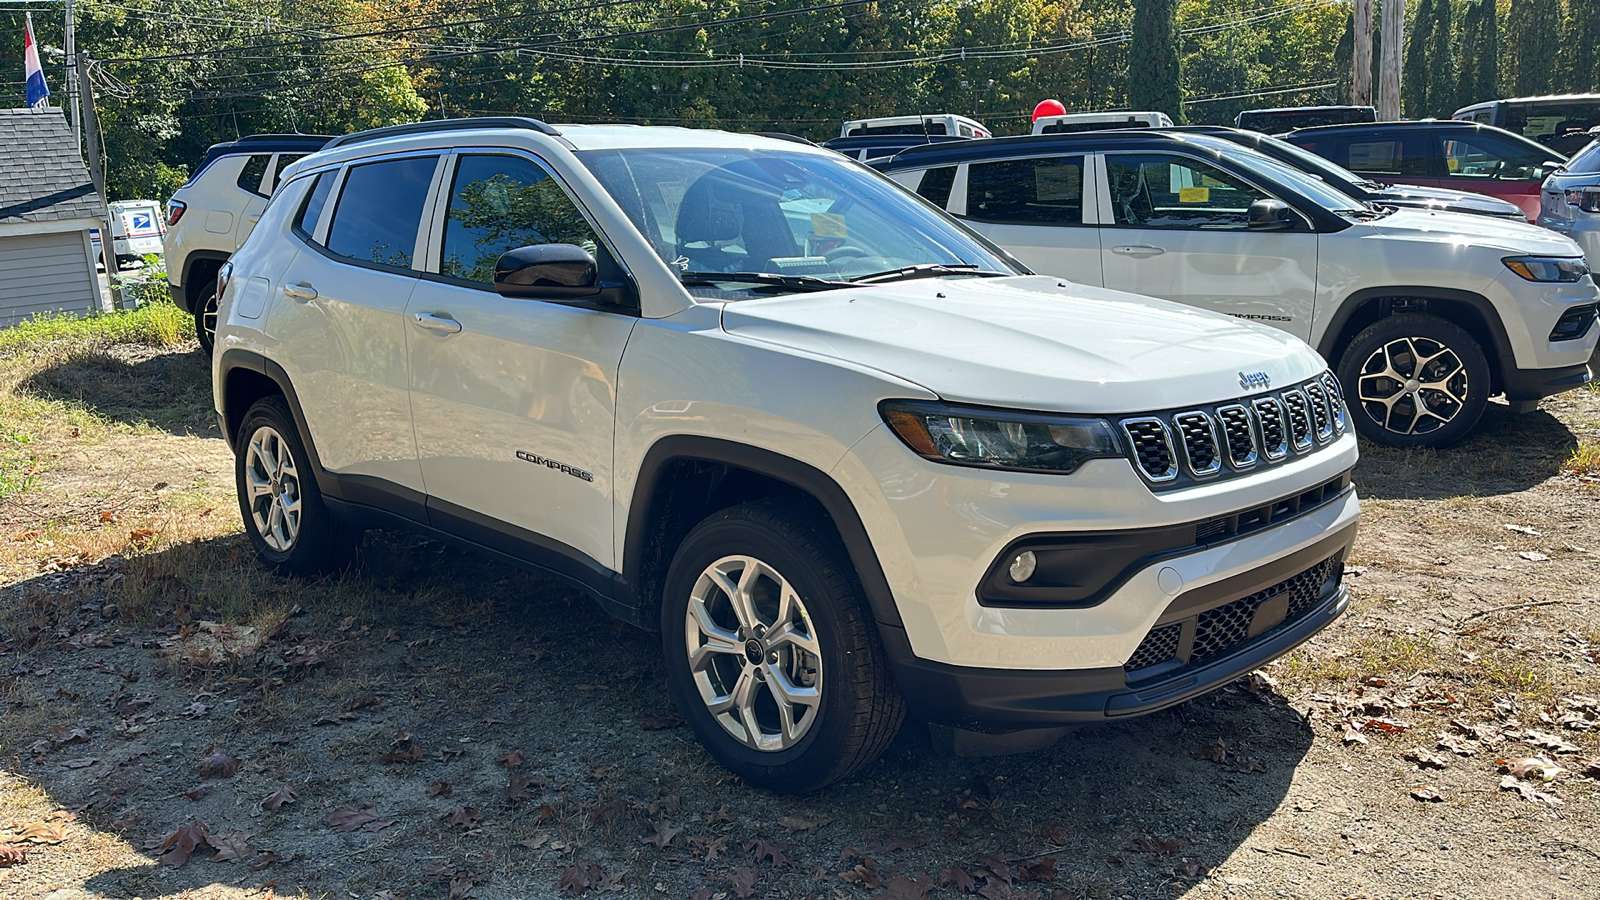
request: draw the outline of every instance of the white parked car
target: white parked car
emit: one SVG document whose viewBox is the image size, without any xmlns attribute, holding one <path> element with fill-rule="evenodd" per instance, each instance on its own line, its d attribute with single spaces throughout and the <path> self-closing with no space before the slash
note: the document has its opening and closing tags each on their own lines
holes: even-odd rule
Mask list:
<svg viewBox="0 0 1600 900">
<path fill-rule="evenodd" d="M 1527 411 L 1541 398 L 1580 386 L 1593 377 L 1587 366 L 1600 335 L 1594 324 L 1599 294 L 1578 246 L 1559 234 L 1521 222 L 1477 215 L 1376 207 L 1342 193 L 1320 179 L 1238 144 L 1200 134 L 1130 130 L 1089 134 L 1008 138 L 913 148 L 875 166 L 964 221 L 1036 270 L 1079 282 L 1159 297 L 1275 326 L 1313 344 L 1333 365 L 1349 397 L 1357 430 L 1374 441 L 1396 446 L 1445 446 L 1468 434 L 1496 393 Z"/>
<path fill-rule="evenodd" d="M 1583 250 L 1591 266 L 1600 263 L 1600 132 L 1597 138 L 1578 152 L 1560 169 L 1546 178 L 1541 187 L 1541 207 L 1538 224 L 1555 230 L 1573 239 Z"/>
<path fill-rule="evenodd" d="M 1075 113 L 1037 117 L 1032 124 L 1032 134 L 1063 134 L 1131 128 L 1156 128 L 1173 127 L 1173 121 L 1167 114 L 1154 111 L 1120 111 L 1116 112 Z"/>
<path fill-rule="evenodd" d="M 841 128 L 840 137 L 845 138 L 858 137 L 918 135 L 975 138 L 985 138 L 993 136 L 985 126 L 973 119 L 955 114 L 927 114 L 883 117 L 846 121 Z"/>
<path fill-rule="evenodd" d="M 175 304 L 195 317 L 196 332 L 204 353 L 212 351 L 216 317 L 216 276 L 222 265 L 245 239 L 261 215 L 283 171 L 296 160 L 322 147 L 330 138 L 324 135 L 251 135 L 236 141 L 212 145 L 187 182 L 168 200 L 164 249 L 169 287 Z"/>
<path fill-rule="evenodd" d="M 224 269 L 213 380 L 218 418 L 234 452 L 244 531 L 265 563 L 296 574 L 340 566 L 361 528 L 402 526 L 439 534 L 571 581 L 613 614 L 660 632 L 670 692 L 707 750 L 752 785 L 809 791 L 867 766 L 893 738 L 905 713 L 966 729 L 1013 731 L 1118 719 L 1170 706 L 1220 686 L 1301 643 L 1345 610 L 1342 562 L 1354 538 L 1359 506 L 1349 476 L 1358 454 L 1334 378 L 1313 350 L 1288 334 L 1198 310 L 1029 274 L 1001 251 L 860 165 L 816 146 L 702 129 L 548 125 L 529 119 L 464 119 L 393 127 L 347 136 L 292 166 L 254 233 Z"/>
</svg>

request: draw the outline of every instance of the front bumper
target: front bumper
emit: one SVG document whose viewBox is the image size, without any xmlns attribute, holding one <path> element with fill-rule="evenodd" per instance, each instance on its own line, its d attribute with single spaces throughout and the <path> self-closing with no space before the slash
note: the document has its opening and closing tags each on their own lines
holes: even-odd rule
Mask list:
<svg viewBox="0 0 1600 900">
<path fill-rule="evenodd" d="M 882 628 L 899 687 L 911 714 L 928 721 L 975 731 L 999 732 L 1105 721 L 1150 713 L 1201 696 L 1291 651 L 1343 614 L 1350 599 L 1341 577 L 1344 559 L 1354 539 L 1357 524 L 1353 522 L 1299 550 L 1242 574 L 1178 595 L 1157 622 L 1128 666 L 1049 671 L 992 669 L 949 665 L 915 657 L 902 629 Z M 1239 633 L 1243 638 L 1224 647 L 1201 647 L 1221 632 Z M 1309 593 L 1307 577 L 1318 580 Z"/>
</svg>

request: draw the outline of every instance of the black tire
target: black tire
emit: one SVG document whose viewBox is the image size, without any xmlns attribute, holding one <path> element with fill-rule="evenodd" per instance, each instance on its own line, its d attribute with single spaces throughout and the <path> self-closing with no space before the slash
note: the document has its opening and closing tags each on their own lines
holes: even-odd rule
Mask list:
<svg viewBox="0 0 1600 900">
<path fill-rule="evenodd" d="M 715 513 L 692 529 L 675 554 L 665 581 L 661 623 L 669 687 L 680 712 L 713 757 L 750 784 L 785 793 L 808 793 L 848 776 L 877 759 L 895 737 L 904 717 L 904 706 L 866 606 L 858 578 L 835 532 L 820 513 L 794 511 L 794 504 L 767 500 L 742 505 Z M 793 719 L 810 723 L 789 747 L 757 750 L 722 725 L 707 703 L 690 660 L 690 627 L 687 617 L 691 599 L 709 568 L 731 557 L 750 557 L 768 566 L 791 585 L 814 646 L 820 651 L 820 664 L 809 670 L 801 660 L 810 658 L 796 650 L 751 651 L 773 663 L 770 669 L 731 653 L 714 657 L 745 672 L 768 671 L 753 690 L 752 711 L 765 699 L 775 718 L 778 707 L 770 673 L 791 665 L 801 674 L 793 683 L 802 684 L 808 674 L 821 697 L 811 712 Z M 757 636 L 777 635 L 782 624 L 774 617 L 771 631 Z M 779 652 L 791 653 L 786 662 L 779 664 Z M 710 591 L 726 600 L 727 592 Z M 774 735 L 784 734 L 781 721 Z"/>
<path fill-rule="evenodd" d="M 203 353 L 209 356 L 214 350 L 217 315 L 216 277 L 214 276 L 201 286 L 199 292 L 194 295 L 194 319 L 196 335 Z"/>
<path fill-rule="evenodd" d="M 1482 347 L 1466 330 L 1430 314 L 1406 313 L 1384 318 L 1355 335 L 1339 362 L 1338 374 L 1357 433 L 1375 443 L 1396 447 L 1446 447 L 1459 441 L 1471 431 L 1483 414 L 1490 392 L 1490 370 Z M 1389 376 L 1385 373 L 1414 377 L 1417 360 L 1423 361 L 1422 388 Z M 1429 389 L 1426 384 L 1439 384 L 1440 388 Z"/>
<path fill-rule="evenodd" d="M 280 396 L 271 396 L 257 401 L 246 413 L 236 440 L 236 485 L 245 532 L 261 560 L 280 574 L 307 576 L 336 571 L 348 565 L 355 547 L 357 533 L 336 519 L 324 503 L 314 475 L 311 462 L 286 401 Z M 258 466 L 256 461 L 266 454 L 279 459 L 285 453 L 292 462 L 292 473 L 286 467 L 277 487 L 266 496 L 252 496 L 252 482 L 261 483 L 264 472 L 270 476 L 271 469 Z M 273 521 L 286 521 L 288 514 L 279 509 L 275 520 L 271 508 L 283 498 L 299 501 L 293 530 L 274 528 Z M 262 445 L 252 452 L 252 442 L 262 438 Z M 267 523 L 266 529 L 257 521 L 258 512 Z M 269 435 L 276 435 L 278 443 L 272 443 Z"/>
</svg>

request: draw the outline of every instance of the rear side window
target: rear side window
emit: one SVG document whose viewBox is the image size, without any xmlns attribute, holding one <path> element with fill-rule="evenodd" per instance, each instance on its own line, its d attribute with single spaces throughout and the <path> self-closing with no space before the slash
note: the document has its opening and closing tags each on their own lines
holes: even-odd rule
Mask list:
<svg viewBox="0 0 1600 900">
<path fill-rule="evenodd" d="M 411 267 L 424 205 L 437 163 L 437 157 L 408 158 L 351 166 L 334 210 L 326 244 L 329 251 L 356 261 L 398 268 Z"/>
<path fill-rule="evenodd" d="M 540 165 L 519 157 L 491 155 L 464 155 L 458 163 L 445 225 L 440 270 L 445 275 L 484 284 L 492 284 L 495 264 L 504 252 L 526 246 L 558 243 L 578 245 L 596 256 L 599 249 L 594 230 L 556 180 Z"/>
<path fill-rule="evenodd" d="M 265 186 L 265 193 L 271 195 L 280 181 L 282 173 L 293 163 L 303 158 L 308 154 L 280 154 L 276 165 L 273 170 L 270 180 Z"/>
<path fill-rule="evenodd" d="M 1566 166 L 1566 171 L 1571 174 L 1584 175 L 1591 175 L 1600 174 L 1600 140 L 1596 140 L 1573 156 Z"/>
<path fill-rule="evenodd" d="M 1083 222 L 1083 158 L 1079 156 L 1050 157 L 971 164 L 968 169 L 967 214 L 970 219 L 994 223 L 1075 225 Z"/>
<path fill-rule="evenodd" d="M 317 175 L 313 184 L 293 223 L 294 230 L 308 241 L 312 239 L 326 203 L 335 175 L 337 171 L 325 171 Z"/>
<path fill-rule="evenodd" d="M 254 194 L 265 196 L 270 192 L 270 187 L 263 190 L 263 179 L 266 173 L 271 158 L 271 154 L 253 154 L 248 157 L 236 181 L 237 186 Z"/>
<path fill-rule="evenodd" d="M 1465 180 L 1484 180 L 1517 181 L 1542 179 L 1544 173 L 1541 165 L 1547 161 L 1556 161 L 1556 157 L 1545 148 L 1538 146 L 1525 146 L 1489 133 L 1481 133 L 1446 138 L 1441 142 L 1448 176 Z"/>
<path fill-rule="evenodd" d="M 926 170 L 915 192 L 941 208 L 947 207 L 957 169 L 954 165 Z"/>
</svg>

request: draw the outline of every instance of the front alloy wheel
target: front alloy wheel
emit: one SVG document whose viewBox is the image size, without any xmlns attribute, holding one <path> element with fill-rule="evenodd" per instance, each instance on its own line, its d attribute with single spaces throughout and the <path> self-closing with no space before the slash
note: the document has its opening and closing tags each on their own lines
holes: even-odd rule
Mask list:
<svg viewBox="0 0 1600 900">
<path fill-rule="evenodd" d="M 1339 374 L 1358 433 L 1378 444 L 1400 447 L 1444 447 L 1459 441 L 1476 425 L 1486 406 L 1490 388 L 1488 362 L 1480 345 L 1465 329 L 1430 314 L 1406 313 L 1382 319 L 1360 332 L 1349 344 L 1339 364 Z"/>
<path fill-rule="evenodd" d="M 676 549 L 662 588 L 661 624 L 668 685 L 677 708 L 708 752 L 749 784 L 787 793 L 810 792 L 854 773 L 878 757 L 897 733 L 905 711 L 853 565 L 830 521 L 820 511 L 792 498 L 752 502 L 715 512 L 690 530 Z"/>
<path fill-rule="evenodd" d="M 302 504 L 299 472 L 284 438 L 271 425 L 261 425 L 248 440 L 244 464 L 250 514 L 256 530 L 269 548 L 282 553 L 290 552 L 299 534 Z"/>
<path fill-rule="evenodd" d="M 814 724 L 822 694 L 822 660 L 808 611 L 790 583 L 770 565 L 750 556 L 728 556 L 710 565 L 700 574 L 687 604 L 684 629 L 688 662 L 699 696 L 719 726 L 745 746 L 758 751 L 784 750 L 796 745 Z"/>
</svg>

